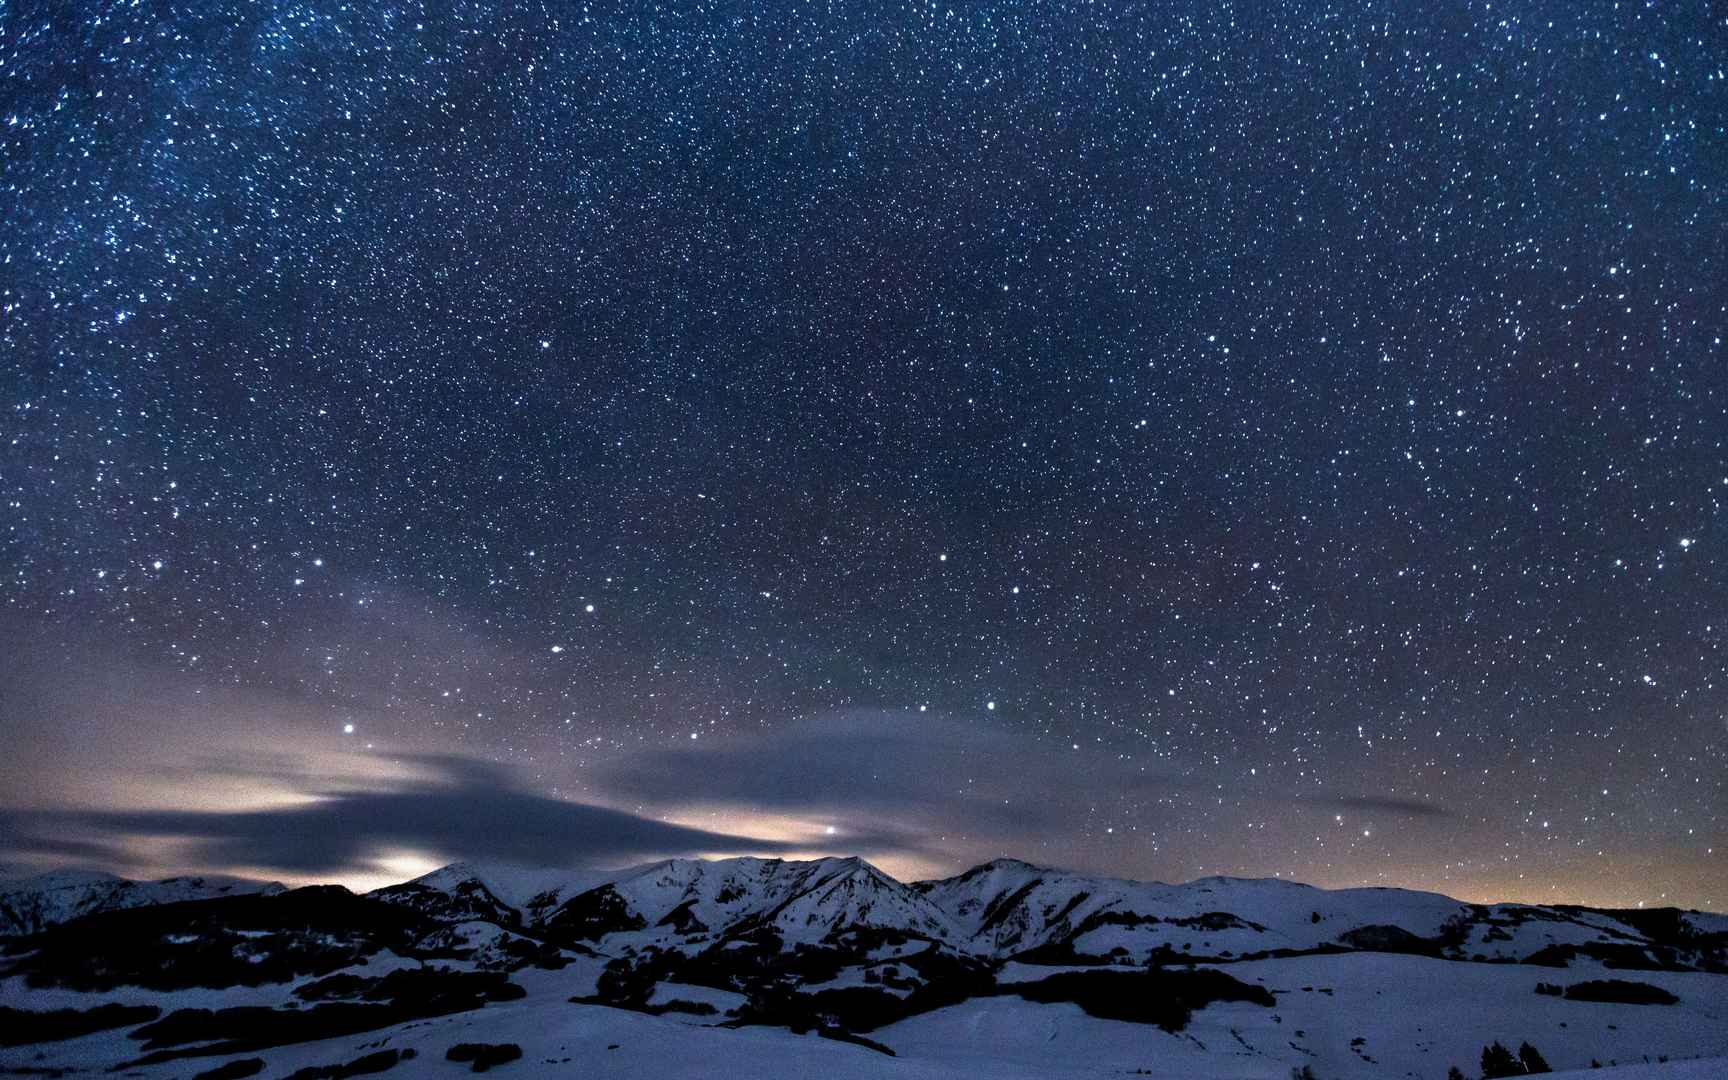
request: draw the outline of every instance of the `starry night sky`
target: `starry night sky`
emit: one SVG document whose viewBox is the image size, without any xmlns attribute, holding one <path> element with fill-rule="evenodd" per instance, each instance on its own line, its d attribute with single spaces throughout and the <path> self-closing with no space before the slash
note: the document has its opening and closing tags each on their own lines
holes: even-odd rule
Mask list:
<svg viewBox="0 0 1728 1080">
<path fill-rule="evenodd" d="M 0 2 L 0 761 L 0 859 L 25 867 L 80 861 L 135 873 L 210 867 L 302 879 L 382 880 L 500 847 L 525 861 L 620 861 L 674 853 L 857 851 L 902 874 L 947 872 L 994 855 L 1165 881 L 1221 873 L 1433 888 L 1466 897 L 1728 907 L 1728 18 L 1707 3 L 631 4 L 62 3 Z"/>
</svg>

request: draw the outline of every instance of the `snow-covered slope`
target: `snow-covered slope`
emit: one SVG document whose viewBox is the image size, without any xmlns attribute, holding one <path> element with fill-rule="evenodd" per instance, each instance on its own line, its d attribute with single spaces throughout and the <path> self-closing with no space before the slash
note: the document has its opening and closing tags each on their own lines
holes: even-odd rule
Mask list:
<svg viewBox="0 0 1728 1080">
<path fill-rule="evenodd" d="M 106 873 L 66 870 L 0 882 L 0 936 L 28 934 L 78 917 L 100 912 L 167 903 L 260 893 L 270 894 L 284 891 L 281 884 L 221 876 L 174 877 L 157 881 L 133 881 Z"/>
<path fill-rule="evenodd" d="M 1304 1064 L 1328 1080 L 1371 1080 L 1403 1076 L 1440 1080 L 1453 1065 L 1474 1078 L 1482 1047 L 1493 1041 L 1534 1044 L 1556 1069 L 1628 1080 L 1702 1080 L 1728 1076 L 1728 1031 L 1719 1021 L 1728 1009 L 1728 978 L 1693 973 L 1656 976 L 1682 999 L 1670 1008 L 1560 1001 L 1531 991 L 1542 970 L 1383 955 L 1314 956 L 1234 966 L 1250 981 L 1262 981 L 1279 996 L 1276 1009 L 1224 1003 L 1204 1009 L 1181 1033 L 1091 1016 L 1074 1004 L 1038 1004 L 1015 997 L 976 997 L 869 1032 L 869 1040 L 895 1054 L 773 1027 L 724 1028 L 725 1015 L 654 1014 L 567 1002 L 575 972 L 520 971 L 511 978 L 524 992 L 518 999 L 353 1034 L 207 1056 L 203 1054 L 126 1067 L 125 1074 L 153 1080 L 192 1076 L 231 1061 L 260 1060 L 259 1077 L 287 1077 L 302 1069 L 338 1066 L 385 1052 L 412 1052 L 380 1075 L 401 1078 L 460 1075 L 445 1054 L 462 1042 L 516 1046 L 521 1057 L 492 1071 L 504 1077 L 720 1078 L 845 1077 L 921 1080 L 995 1079 L 1096 1080 L 1140 1075 L 1202 1080 L 1285 1080 Z M 142 1057 L 141 1039 L 117 1029 L 61 1040 L 0 1048 L 0 1071 L 107 1070 Z M 10 981 L 0 984 L 0 1004 L 25 1007 L 84 1006 L 115 997 L 176 1007 L 220 1004 L 209 1000 L 124 993 L 42 1001 Z M 704 988 L 668 987 L 658 1000 L 705 998 L 724 1009 L 729 995 Z"/>
<path fill-rule="evenodd" d="M 1197 1013 L 1187 1028 L 1176 1034 L 1091 1017 L 1074 1005 L 1037 1005 L 1012 997 L 978 997 L 879 1029 L 870 1036 L 908 1059 L 947 1064 L 955 1076 L 1040 1065 L 1052 1076 L 1289 1077 L 1304 1064 L 1325 1080 L 1380 1080 L 1389 1076 L 1442 1080 L 1451 1066 L 1477 1078 L 1482 1048 L 1496 1041 L 1514 1049 L 1528 1041 L 1557 1069 L 1710 1056 L 1712 1066 L 1676 1066 L 1675 1076 L 1724 1077 L 1721 1056 L 1728 1052 L 1728 1031 L 1715 1020 L 1728 1005 L 1728 977 L 1691 973 L 1657 973 L 1647 979 L 1676 993 L 1678 1005 L 1648 1006 L 1575 1001 L 1535 993 L 1537 984 L 1556 975 L 1538 966 L 1446 962 L 1417 956 L 1380 954 L 1317 955 L 1225 965 L 1221 969 L 1276 993 L 1274 1010 L 1237 1003 L 1212 1005 Z M 1666 1080 L 1667 1072 L 1651 1072 L 1650 1080 Z"/>
</svg>

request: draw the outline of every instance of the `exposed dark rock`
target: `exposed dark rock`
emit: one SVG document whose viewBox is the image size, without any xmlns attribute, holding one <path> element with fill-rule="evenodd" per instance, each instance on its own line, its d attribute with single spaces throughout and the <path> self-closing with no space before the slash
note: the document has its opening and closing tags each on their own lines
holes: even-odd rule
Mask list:
<svg viewBox="0 0 1728 1080">
<path fill-rule="evenodd" d="M 543 924 L 542 930 L 550 940 L 563 944 L 594 941 L 610 933 L 645 929 L 647 923 L 629 908 L 628 904 L 614 886 L 608 884 L 579 894 L 559 908 Z"/>
<path fill-rule="evenodd" d="M 1022 905 L 1027 897 L 1040 883 L 1041 879 L 1034 878 L 1012 892 L 1000 895 L 986 906 L 980 928 L 980 933 L 991 930 L 1000 925 L 1017 909 Z"/>
<path fill-rule="evenodd" d="M 683 934 L 705 933 L 709 929 L 694 913 L 693 908 L 696 900 L 690 899 L 676 906 L 661 919 L 657 925 L 670 927 Z"/>
<path fill-rule="evenodd" d="M 1231 929 L 1239 929 L 1262 933 L 1266 932 L 1266 927 L 1228 912 L 1212 911 L 1189 917 L 1173 918 L 1166 920 L 1170 925 L 1216 932 Z"/>
</svg>

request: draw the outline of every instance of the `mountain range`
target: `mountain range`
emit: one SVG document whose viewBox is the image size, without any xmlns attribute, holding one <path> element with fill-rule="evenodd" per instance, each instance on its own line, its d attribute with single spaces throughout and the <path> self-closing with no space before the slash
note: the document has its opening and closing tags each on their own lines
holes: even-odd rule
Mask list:
<svg viewBox="0 0 1728 1080">
<path fill-rule="evenodd" d="M 1207 878 L 1176 885 L 1095 877 L 1001 859 L 942 880 L 902 883 L 859 857 L 798 861 L 674 859 L 620 870 L 551 870 L 463 863 L 365 894 L 209 877 L 135 883 L 104 874 L 60 873 L 0 884 L 0 1018 L 22 1033 L 0 1037 L 0 1071 L 128 1068 L 144 1075 L 200 1075 L 216 1056 L 272 1076 L 351 1065 L 310 1060 L 369 1047 L 403 1074 L 447 1070 L 437 1031 L 490 1034 L 535 1060 L 492 1067 L 545 1070 L 575 1042 L 641 1046 L 642 1060 L 588 1047 L 587 1069 L 605 1075 L 720 1075 L 690 1069 L 715 1054 L 755 1075 L 797 1074 L 815 1036 L 845 1075 L 1108 1075 L 1180 1065 L 1182 1076 L 1435 1075 L 1461 1065 L 1469 1076 L 1497 1042 L 1515 1059 L 1520 1044 L 1557 1065 L 1728 1054 L 1728 916 L 1693 911 L 1467 903 L 1434 893 L 1385 888 L 1328 890 L 1276 879 Z"/>
<path fill-rule="evenodd" d="M 135 907 L 253 893 L 272 894 L 285 891 L 281 883 L 266 883 L 219 875 L 175 877 L 156 881 L 133 881 L 105 872 L 64 870 L 0 883 L 0 937 L 27 934 L 83 916 Z"/>
<path fill-rule="evenodd" d="M 1002 858 L 943 880 L 902 883 L 857 857 L 791 862 L 776 859 L 668 860 L 609 874 L 562 874 L 458 863 L 369 895 L 451 922 L 475 920 L 544 937 L 561 944 L 690 951 L 766 928 L 793 945 L 831 942 L 850 930 L 900 931 L 968 956 L 999 961 L 1022 956 L 1078 964 L 1107 960 L 1144 964 L 1155 957 L 1226 959 L 1309 951 L 1388 951 L 1502 962 L 1527 962 L 1557 955 L 1586 955 L 1679 970 L 1728 971 L 1728 916 L 1682 911 L 1464 903 L 1439 894 L 1391 888 L 1328 890 L 1276 879 L 1201 878 L 1178 886 L 1087 876 Z"/>
</svg>

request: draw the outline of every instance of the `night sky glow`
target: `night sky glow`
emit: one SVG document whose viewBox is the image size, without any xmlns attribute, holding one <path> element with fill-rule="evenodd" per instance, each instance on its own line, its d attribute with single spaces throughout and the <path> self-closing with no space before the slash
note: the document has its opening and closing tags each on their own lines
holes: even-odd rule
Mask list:
<svg viewBox="0 0 1728 1080">
<path fill-rule="evenodd" d="M 0 854 L 14 869 L 83 863 L 134 875 L 203 869 L 375 884 L 460 856 L 619 863 L 672 854 L 857 852 L 902 875 L 946 872 L 995 855 L 1163 881 L 1216 873 L 1433 888 L 1466 898 L 1728 906 L 1728 14 L 1707 3 L 854 4 L 21 3 L 0 5 Z"/>
</svg>

